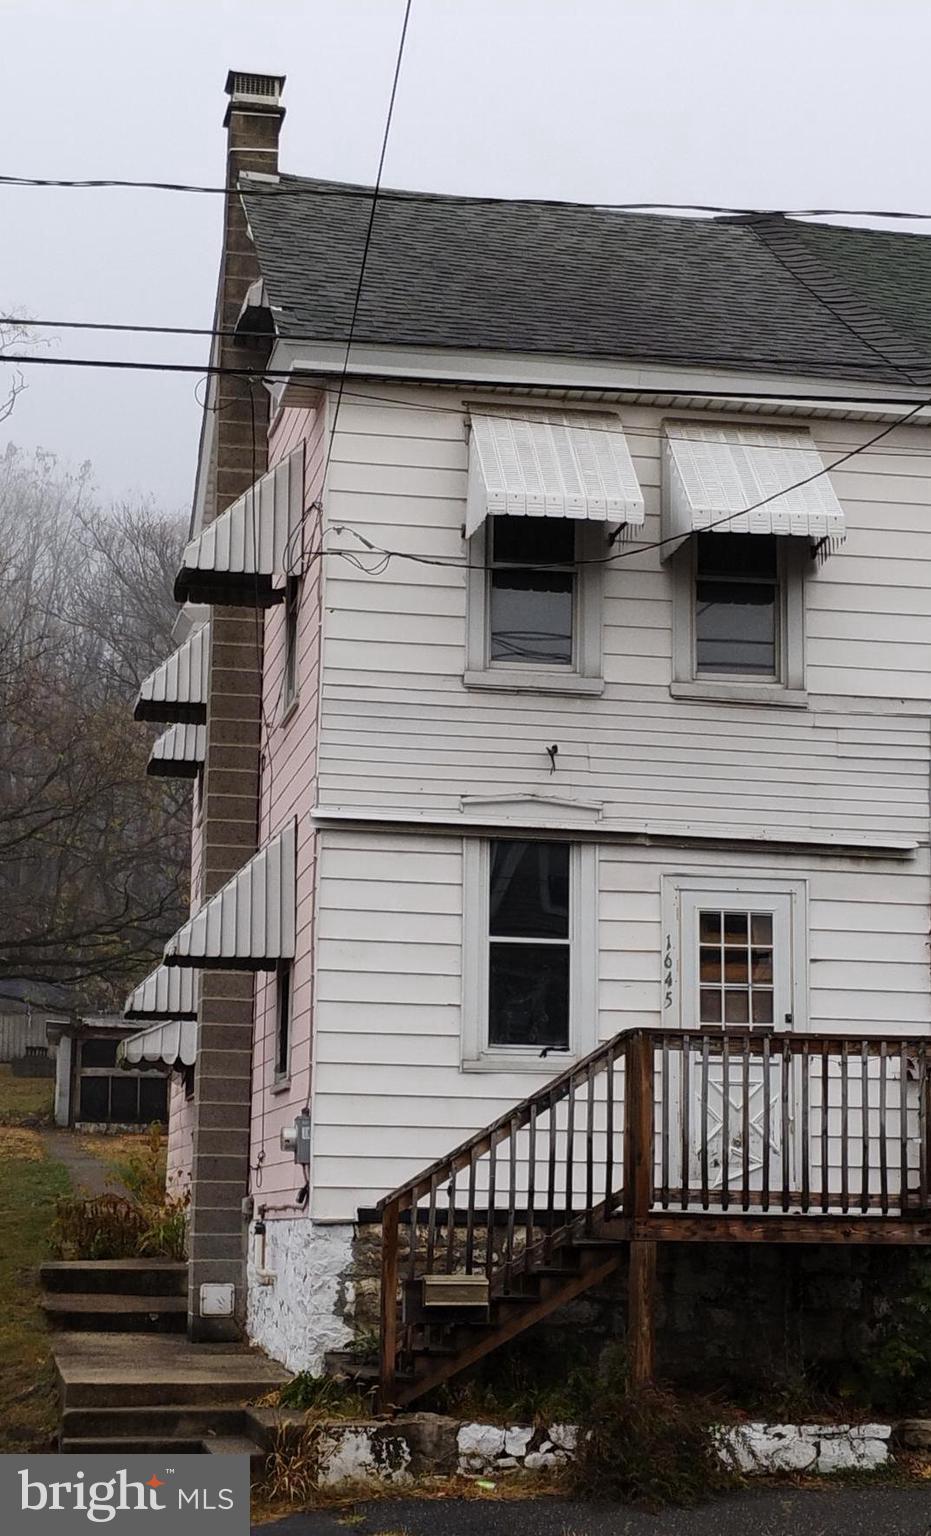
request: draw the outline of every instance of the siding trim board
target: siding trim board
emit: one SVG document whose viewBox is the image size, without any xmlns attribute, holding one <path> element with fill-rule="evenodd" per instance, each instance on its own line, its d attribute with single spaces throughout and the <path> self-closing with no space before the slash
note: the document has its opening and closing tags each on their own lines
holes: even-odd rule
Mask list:
<svg viewBox="0 0 931 1536">
<path fill-rule="evenodd" d="M 511 834 L 542 837 L 557 833 L 570 833 L 582 840 L 662 846 L 720 848 L 742 852 L 764 848 L 771 852 L 820 851 L 828 854 L 861 857 L 911 859 L 920 845 L 916 839 L 869 834 L 859 838 L 845 831 L 842 835 L 800 831 L 785 835 L 765 828 L 753 835 L 732 825 L 679 828 L 665 828 L 654 823 L 619 823 L 601 819 L 594 828 L 569 817 L 557 815 L 542 822 L 531 813 L 496 819 L 452 813 L 427 816 L 405 811 L 355 809 L 336 806 L 316 806 L 307 815 L 318 829 L 355 827 L 443 836 L 457 833 L 468 837 Z"/>
</svg>

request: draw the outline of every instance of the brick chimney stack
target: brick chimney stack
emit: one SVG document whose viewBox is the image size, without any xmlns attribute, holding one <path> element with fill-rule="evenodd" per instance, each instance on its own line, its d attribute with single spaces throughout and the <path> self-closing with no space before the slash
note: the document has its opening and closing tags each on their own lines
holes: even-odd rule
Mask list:
<svg viewBox="0 0 931 1536">
<path fill-rule="evenodd" d="M 189 1331 L 192 1338 L 221 1340 L 240 1337 L 244 1324 L 247 1225 L 242 1211 L 249 1184 L 254 977 L 249 973 L 204 970 L 201 975 L 197 1066 L 195 1072 L 189 1283 Z M 238 190 L 241 175 L 277 178 L 284 77 L 231 70 L 226 81 L 227 166 L 223 242 L 215 316 L 216 341 L 210 359 L 216 367 L 246 372 L 219 373 L 210 382 L 206 439 L 211 445 L 203 521 L 208 524 L 242 495 L 267 469 L 268 394 L 260 378 L 267 363 L 271 337 L 233 337 L 249 287 L 261 275 Z M 206 751 L 201 816 L 201 853 L 198 904 L 213 894 L 253 856 L 257 846 L 260 779 L 263 621 L 255 608 L 213 607 Z M 216 1315 L 231 1293 L 232 1313 Z"/>
</svg>

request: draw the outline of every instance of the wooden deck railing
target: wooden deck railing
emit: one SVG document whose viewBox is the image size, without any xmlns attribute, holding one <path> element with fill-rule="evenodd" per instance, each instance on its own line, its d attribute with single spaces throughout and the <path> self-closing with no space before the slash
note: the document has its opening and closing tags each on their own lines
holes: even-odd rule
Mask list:
<svg viewBox="0 0 931 1536">
<path fill-rule="evenodd" d="M 681 1032 L 634 1030 L 619 1034 L 382 1200 L 382 1386 L 389 1394 L 400 1346 L 397 1299 L 400 1283 L 439 1273 L 486 1274 L 495 1294 L 506 1293 L 524 1267 L 546 1262 L 561 1244 L 607 1223 L 679 1212 L 702 1218 L 729 1216 L 843 1215 L 871 1219 L 929 1215 L 929 1039 L 923 1037 L 829 1036 L 731 1029 Z"/>
</svg>

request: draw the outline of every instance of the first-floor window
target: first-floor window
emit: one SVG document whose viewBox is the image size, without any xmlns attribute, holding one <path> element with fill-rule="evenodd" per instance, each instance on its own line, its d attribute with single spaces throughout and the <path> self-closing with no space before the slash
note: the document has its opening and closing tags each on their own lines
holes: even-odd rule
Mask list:
<svg viewBox="0 0 931 1536">
<path fill-rule="evenodd" d="M 277 973 L 275 1078 L 279 1080 L 289 1077 L 290 1068 L 291 996 L 291 983 L 292 979 L 290 963 L 282 963 Z"/>
<path fill-rule="evenodd" d="M 568 1050 L 571 976 L 569 846 L 565 843 L 501 841 L 491 843 L 489 907 L 488 1038 L 490 1046 L 531 1047 Z"/>
<path fill-rule="evenodd" d="M 491 839 L 467 838 L 464 845 L 462 1066 L 490 1070 L 549 1070 L 565 1065 L 566 1054 L 578 1057 L 594 1047 L 597 1036 L 597 849 L 593 843 L 529 837 L 500 837 Z"/>
</svg>

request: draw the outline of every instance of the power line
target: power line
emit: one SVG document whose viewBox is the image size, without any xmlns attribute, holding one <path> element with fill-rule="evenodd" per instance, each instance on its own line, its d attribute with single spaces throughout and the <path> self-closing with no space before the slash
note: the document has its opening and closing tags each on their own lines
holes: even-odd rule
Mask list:
<svg viewBox="0 0 931 1536">
<path fill-rule="evenodd" d="M 520 206 L 592 211 L 697 213 L 752 218 L 873 218 L 921 222 L 931 220 L 931 212 L 917 210 L 835 207 L 770 208 L 695 202 L 611 201 L 581 202 L 564 198 L 490 196 L 395 189 L 386 189 L 379 194 L 382 201 L 439 203 L 462 202 L 492 206 Z M 226 196 L 244 193 L 251 197 L 289 198 L 302 196 L 371 199 L 373 189 L 355 184 L 324 183 L 295 185 L 293 181 L 242 183 L 236 188 L 220 185 L 121 178 L 48 178 L 0 175 L 0 186 L 76 190 L 150 190 L 162 192 Z"/>
<path fill-rule="evenodd" d="M 16 325 L 24 329 L 54 328 L 97 332 L 227 339 L 279 340 L 291 344 L 318 344 L 328 339 L 313 335 L 284 334 L 276 338 L 267 337 L 264 332 L 247 333 L 228 328 L 188 327 L 129 323 L 40 319 L 36 320 L 10 316 L 0 316 L 0 325 Z M 729 354 L 717 351 L 705 357 L 694 351 L 688 353 L 654 350 L 649 354 L 652 361 L 686 366 L 713 365 L 792 367 L 802 372 L 811 366 L 811 360 L 781 356 L 777 358 L 765 355 Z M 871 343 L 843 320 L 845 326 L 864 348 L 873 352 L 881 361 L 845 361 L 843 366 L 865 376 L 886 371 L 902 373 L 902 368 L 886 357 Z M 251 369 L 251 373 L 267 371 Z"/>
<path fill-rule="evenodd" d="M 685 394 L 700 394 L 703 399 L 766 401 L 798 404 L 806 402 L 871 406 L 912 406 L 915 397 L 859 395 L 832 390 L 830 395 L 814 394 L 809 390 L 758 391 L 736 386 L 729 389 L 710 389 L 703 385 L 690 388 L 684 385 L 668 384 L 662 386 L 630 385 L 618 386 L 610 392 L 620 395 L 668 397 Z M 219 375 L 295 381 L 299 376 L 289 369 L 234 367 L 225 365 L 168 363 L 123 359 L 99 359 L 64 357 L 43 357 L 0 353 L 0 363 L 30 366 L 54 366 L 188 374 L 200 376 Z M 500 380 L 472 380 L 458 384 L 460 388 L 480 389 L 499 387 Z M 411 379 L 399 383 L 428 383 L 437 388 L 456 388 L 456 384 Z M 679 360 L 683 365 L 697 366 L 700 360 L 684 357 Z M 516 383 L 510 386 L 513 392 L 520 392 L 521 386 Z M 438 410 L 442 407 L 423 407 Z"/>
</svg>

